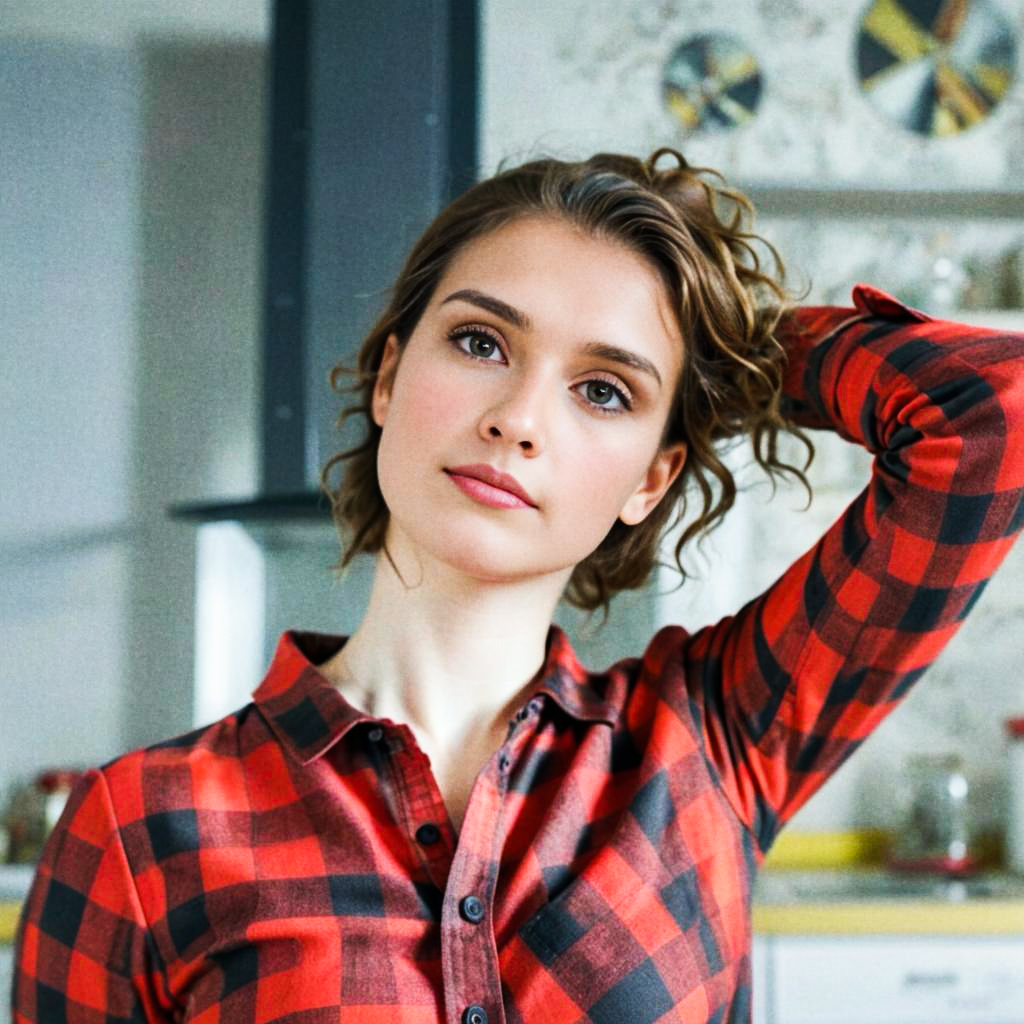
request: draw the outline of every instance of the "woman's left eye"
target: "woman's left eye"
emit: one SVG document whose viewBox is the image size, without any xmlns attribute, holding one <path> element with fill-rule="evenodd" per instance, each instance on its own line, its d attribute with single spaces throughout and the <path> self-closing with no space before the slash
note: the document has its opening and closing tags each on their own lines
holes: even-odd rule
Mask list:
<svg viewBox="0 0 1024 1024">
<path fill-rule="evenodd" d="M 631 410 L 632 406 L 630 399 L 624 391 L 609 381 L 599 378 L 585 381 L 579 386 L 589 403 L 600 411 L 607 413 L 618 413 Z"/>
</svg>

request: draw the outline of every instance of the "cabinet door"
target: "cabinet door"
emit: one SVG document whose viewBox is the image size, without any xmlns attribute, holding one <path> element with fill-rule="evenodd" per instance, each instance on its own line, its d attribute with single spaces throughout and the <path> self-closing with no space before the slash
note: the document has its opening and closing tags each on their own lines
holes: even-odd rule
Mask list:
<svg viewBox="0 0 1024 1024">
<path fill-rule="evenodd" d="M 1024 938 L 841 937 L 814 937 L 775 938 L 772 948 L 773 1008 L 772 1024 L 1024 1024 Z"/>
<path fill-rule="evenodd" d="M 768 975 L 769 971 L 770 939 L 761 935 L 755 935 L 752 944 L 752 1019 L 751 1024 L 770 1024 L 767 995 L 769 982 Z"/>
<path fill-rule="evenodd" d="M 9 1024 L 10 1018 L 10 1009 L 11 989 L 13 978 L 13 946 L 0 944 L 0 1024 Z"/>
</svg>

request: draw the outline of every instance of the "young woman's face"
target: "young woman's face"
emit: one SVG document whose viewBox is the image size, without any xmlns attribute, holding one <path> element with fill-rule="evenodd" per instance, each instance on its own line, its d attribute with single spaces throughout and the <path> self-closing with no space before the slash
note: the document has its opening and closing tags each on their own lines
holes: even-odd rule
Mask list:
<svg viewBox="0 0 1024 1024">
<path fill-rule="evenodd" d="M 400 357 L 394 336 L 389 341 L 373 403 L 374 420 L 383 428 L 377 457 L 380 488 L 390 511 L 387 547 L 396 554 L 408 546 L 483 581 L 500 582 L 568 572 L 595 549 L 618 518 L 632 525 L 646 517 L 683 466 L 685 447 L 658 448 L 682 361 L 683 343 L 658 274 L 640 257 L 621 245 L 593 238 L 557 219 L 533 217 L 516 221 L 465 246 L 452 261 Z M 484 466 L 514 478 L 528 501 L 478 480 Z"/>
</svg>

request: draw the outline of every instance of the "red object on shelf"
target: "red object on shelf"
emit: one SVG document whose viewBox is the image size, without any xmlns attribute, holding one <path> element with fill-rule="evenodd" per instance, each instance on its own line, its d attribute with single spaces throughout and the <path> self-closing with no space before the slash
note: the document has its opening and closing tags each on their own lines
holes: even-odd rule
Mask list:
<svg viewBox="0 0 1024 1024">
<path fill-rule="evenodd" d="M 1011 718 L 1006 720 L 1006 727 L 1010 736 L 1015 739 L 1024 739 L 1024 717 Z"/>
<path fill-rule="evenodd" d="M 68 769 L 57 769 L 41 772 L 36 779 L 36 784 L 40 790 L 47 794 L 51 794 L 61 790 L 70 791 L 81 776 L 81 772 Z"/>
<path fill-rule="evenodd" d="M 981 866 L 980 858 L 971 855 L 960 858 L 946 857 L 892 858 L 888 860 L 887 865 L 890 870 L 900 873 L 929 874 L 952 878 L 966 877 L 976 872 Z"/>
</svg>

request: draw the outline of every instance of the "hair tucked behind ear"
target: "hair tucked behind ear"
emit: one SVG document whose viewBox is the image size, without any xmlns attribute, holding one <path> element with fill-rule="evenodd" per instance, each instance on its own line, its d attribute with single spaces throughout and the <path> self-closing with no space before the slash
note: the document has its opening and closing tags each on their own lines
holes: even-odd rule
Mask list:
<svg viewBox="0 0 1024 1024">
<path fill-rule="evenodd" d="M 643 161 L 623 154 L 599 154 L 578 163 L 543 158 L 504 170 L 472 187 L 443 211 L 417 241 L 393 287 L 389 303 L 362 346 L 354 371 L 340 365 L 331 372 L 332 387 L 355 394 L 357 402 L 342 413 L 339 425 L 352 416 L 363 416 L 369 433 L 359 446 L 331 457 L 321 476 L 339 528 L 348 539 L 339 568 L 345 568 L 357 553 L 383 551 L 389 514 L 377 482 L 376 457 L 381 432 L 370 415 L 371 399 L 387 337 L 393 332 L 404 347 L 452 258 L 465 244 L 523 216 L 558 217 L 593 235 L 625 246 L 646 259 L 662 280 L 684 339 L 682 370 L 661 442 L 663 448 L 680 440 L 688 446 L 686 464 L 657 507 L 635 527 L 617 521 L 595 551 L 574 569 L 565 597 L 572 605 L 589 610 L 605 607 L 616 592 L 643 586 L 655 566 L 662 534 L 683 523 L 674 558 L 682 572 L 682 548 L 717 525 L 736 499 L 736 482 L 719 454 L 723 441 L 749 436 L 755 459 L 770 477 L 792 474 L 810 488 L 802 471 L 778 457 L 779 432 L 790 429 L 813 452 L 810 441 L 784 420 L 780 407 L 785 353 L 774 332 L 787 300 L 782 262 L 774 248 L 752 231 L 753 207 L 744 195 L 727 187 L 717 171 L 690 167 L 678 151 L 663 147 Z M 329 474 L 342 463 L 348 463 L 340 485 L 332 489 Z M 344 376 L 355 377 L 348 390 L 340 385 Z M 771 258 L 772 271 L 762 265 L 763 255 Z M 666 156 L 674 160 L 672 166 L 658 167 Z M 689 515 L 695 499 L 700 509 Z"/>
</svg>

